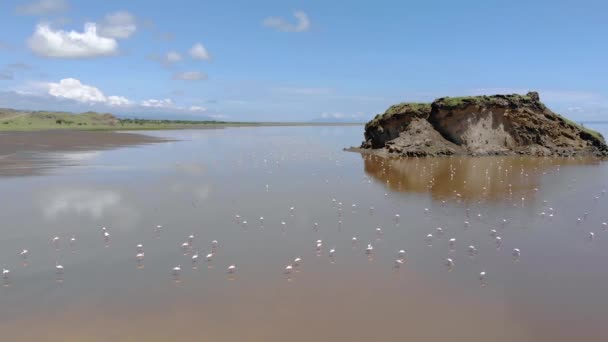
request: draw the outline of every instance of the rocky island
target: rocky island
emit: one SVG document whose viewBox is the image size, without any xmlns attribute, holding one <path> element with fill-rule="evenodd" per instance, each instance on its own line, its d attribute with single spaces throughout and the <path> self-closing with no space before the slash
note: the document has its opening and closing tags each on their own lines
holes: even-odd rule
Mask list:
<svg viewBox="0 0 608 342">
<path fill-rule="evenodd" d="M 391 154 L 403 156 L 488 155 L 574 156 L 608 156 L 608 148 L 602 135 L 566 119 L 547 108 L 541 101 L 538 92 L 530 92 L 525 95 L 502 95 L 440 98 L 431 103 L 403 103 L 392 106 L 382 115 L 378 115 L 365 125 L 365 139 L 360 149 L 380 154 Z"/>
</svg>

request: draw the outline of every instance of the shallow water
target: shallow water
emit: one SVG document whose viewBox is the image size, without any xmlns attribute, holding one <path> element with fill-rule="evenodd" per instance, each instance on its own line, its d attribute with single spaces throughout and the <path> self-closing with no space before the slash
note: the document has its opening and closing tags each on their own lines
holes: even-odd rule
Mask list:
<svg viewBox="0 0 608 342">
<path fill-rule="evenodd" d="M 33 177 L 0 177 L 1 196 L 0 266 L 12 270 L 0 291 L 0 329 L 4 340 L 46 340 L 50 341 L 212 339 L 219 341 L 402 340 L 447 341 L 607 341 L 608 329 L 604 323 L 608 310 L 606 261 L 608 257 L 608 234 L 600 224 L 608 220 L 608 196 L 601 193 L 608 185 L 608 163 L 585 159 L 473 158 L 405 159 L 371 157 L 342 151 L 343 147 L 360 144 L 363 127 L 270 127 L 146 133 L 179 141 L 112 150 L 54 153 L 74 162 Z M 179 246 L 194 234 L 193 248 L 202 258 L 195 266 Z M 393 266 L 399 249 L 406 249 L 405 263 L 397 271 Z M 214 239 L 220 241 L 212 262 L 204 261 Z M 283 269 L 299 256 L 302 264 L 288 276 Z M 136 244 L 144 244 L 145 258 L 139 266 L 136 260 Z M 239 268 L 232 276 L 225 271 L 231 263 Z M 17 255 L 23 248 L 30 250 L 26 261 Z M 449 256 L 455 263 L 451 271 L 443 264 Z M 65 266 L 64 274 L 55 274 L 55 263 Z M 170 273 L 176 264 L 182 268 L 178 278 Z M 50 240 L 55 236 L 61 237 L 57 251 Z M 478 249 L 472 258 L 466 249 L 470 244 Z M 368 242 L 375 247 L 371 255 L 364 253 Z M 499 249 L 491 230 L 503 239 Z M 513 247 L 521 250 L 520 259 L 513 258 Z M 314 247 L 318 238 L 324 242 L 320 252 Z M 110 237 L 104 240 L 101 227 L 106 226 Z M 73 234 L 77 240 L 72 248 L 67 242 Z M 480 271 L 487 271 L 485 282 L 479 279 Z M 452 251 L 447 240 L 456 238 Z M 327 255 L 335 247 L 335 257 Z"/>
</svg>

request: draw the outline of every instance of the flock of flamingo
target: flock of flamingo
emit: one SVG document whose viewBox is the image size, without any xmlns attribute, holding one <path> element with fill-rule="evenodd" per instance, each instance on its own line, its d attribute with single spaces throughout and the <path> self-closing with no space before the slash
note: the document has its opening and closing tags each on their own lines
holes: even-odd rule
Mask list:
<svg viewBox="0 0 608 342">
<path fill-rule="evenodd" d="M 202 255 L 202 250 L 194 248 L 195 234 L 190 234 L 181 245 L 177 246 L 190 261 L 179 262 L 170 269 L 170 274 L 175 281 L 179 283 L 183 263 L 190 263 L 194 269 L 202 261 L 210 263 L 215 259 L 220 243 L 216 240 L 211 240 L 208 253 Z M 507 219 L 501 219 L 497 224 L 489 224 L 489 233 L 497 250 L 503 247 L 503 239 L 498 232 L 510 223 Z M 324 251 L 333 263 L 338 252 L 335 247 L 326 248 L 326 243 L 321 239 L 317 239 L 313 247 L 319 257 Z M 298 271 L 303 262 L 302 256 L 298 256 L 287 262 L 281 272 L 289 277 L 293 272 Z M 406 249 L 400 249 L 395 252 L 392 267 L 396 272 L 406 264 Z M 143 243 L 135 243 L 133 256 L 137 267 L 142 269 L 145 256 Z M 342 226 L 342 218 L 345 205 L 335 198 L 331 198 L 331 205 L 338 214 L 338 227 Z M 423 238 L 429 246 L 433 240 L 446 234 L 443 227 L 437 227 Z M 470 227 L 472 220 L 476 219 L 481 222 L 482 213 L 473 215 L 470 208 L 465 206 L 464 209 L 467 220 L 461 223 L 465 228 Z M 553 220 L 555 209 L 549 206 L 548 201 L 543 201 L 543 211 L 537 214 L 544 219 Z M 10 286 L 14 271 L 9 268 L 2 268 L 2 277 L 4 286 Z M 63 282 L 63 278 L 66 271 L 63 265 L 57 262 L 55 266 L 55 271 L 57 282 Z M 369 258 L 374 255 L 376 246 L 373 241 L 364 243 L 364 252 Z M 105 244 L 109 244 L 111 234 L 109 228 L 103 227 L 99 231 Z M 453 257 L 448 257 L 443 260 L 446 270 L 451 271 L 455 268 L 456 263 Z M 249 223 L 238 214 L 234 214 L 233 222 L 240 227 L 246 227 Z M 477 276 L 482 286 L 486 286 L 488 274 L 486 269 L 481 269 Z M 26 266 L 30 253 L 29 249 L 22 249 L 17 255 Z M 226 268 L 229 279 L 233 279 L 238 269 L 236 264 L 229 264 Z M 55 236 L 49 241 L 56 251 L 60 251 L 62 238 Z M 458 247 L 456 237 L 450 237 L 447 241 L 448 248 L 452 252 Z M 470 257 L 475 257 L 478 253 L 478 246 L 470 245 L 465 249 Z M 514 261 L 519 261 L 522 255 L 520 248 L 512 248 L 511 255 Z M 77 243 L 77 238 L 74 234 L 67 241 L 69 248 L 74 249 Z M 588 217 L 590 213 L 586 212 L 576 219 L 576 224 L 581 225 Z M 606 195 L 606 190 L 602 190 L 592 199 L 596 202 Z M 399 225 L 401 218 L 400 214 L 394 214 L 392 220 L 395 225 Z M 354 247 L 359 243 L 359 238 L 354 236 L 349 239 Z M 384 232 L 381 227 L 375 227 L 375 233 L 379 238 Z M 294 216 L 296 212 L 295 205 L 288 208 L 289 216 Z M 319 232 L 319 222 L 313 222 L 312 231 Z M 259 216 L 259 226 L 264 228 L 265 222 L 264 216 Z M 153 229 L 157 234 L 164 230 L 163 226 L 158 225 Z M 280 228 L 284 232 L 288 223 L 284 221 L 280 221 Z M 594 240 L 595 232 L 588 232 L 588 240 Z M 461 195 L 455 192 L 454 200 L 460 203 Z M 425 207 L 423 215 L 431 215 L 431 210 Z M 608 223 L 603 221 L 601 229 L 608 230 Z M 370 215 L 374 215 L 375 209 L 372 205 L 368 211 Z M 352 212 L 357 211 L 357 204 L 351 204 Z M 525 204 L 525 199 L 523 196 L 519 205 L 523 208 Z M 265 185 L 265 191 L 269 192 L 269 185 Z M 444 206 L 448 203 L 443 200 L 440 205 Z M 538 188 L 533 190 L 538 193 Z M 512 194 L 509 186 L 510 196 Z"/>
</svg>

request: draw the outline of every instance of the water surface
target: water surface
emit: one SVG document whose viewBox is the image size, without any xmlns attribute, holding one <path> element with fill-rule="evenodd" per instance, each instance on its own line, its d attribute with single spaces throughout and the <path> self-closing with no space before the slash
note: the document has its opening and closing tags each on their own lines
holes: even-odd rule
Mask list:
<svg viewBox="0 0 608 342">
<path fill-rule="evenodd" d="M 75 162 L 28 177 L 0 177 L 2 192 L 0 250 L 0 266 L 12 270 L 0 291 L 0 328 L 6 340 L 90 341 L 162 341 L 177 339 L 232 341 L 388 340 L 447 341 L 605 341 L 608 337 L 605 318 L 608 314 L 607 285 L 608 235 L 601 223 L 608 220 L 608 195 L 601 194 L 608 184 L 608 163 L 590 159 L 522 158 L 518 157 L 407 159 L 370 157 L 341 150 L 362 141 L 362 127 L 267 127 L 145 133 L 177 141 L 107 150 L 53 151 Z M 203 261 L 214 239 L 220 243 L 212 262 Z M 405 263 L 398 270 L 393 267 L 399 249 L 406 250 Z M 283 268 L 301 256 L 302 264 L 287 276 Z M 136 263 L 136 244 L 144 244 L 145 257 L 141 264 Z M 191 233 L 195 235 L 190 252 L 180 249 Z M 182 269 L 177 281 L 170 271 L 178 264 Z M 191 263 L 192 252 L 200 251 L 202 261 Z M 238 271 L 230 276 L 225 268 L 236 263 Z M 30 251 L 26 261 L 17 255 L 24 248 Z M 474 245 L 478 252 L 471 258 L 466 247 Z M 455 262 L 451 271 L 444 265 L 447 257 Z M 64 274 L 55 273 L 55 264 L 64 265 Z M 373 254 L 365 254 L 366 244 L 373 244 Z M 58 251 L 50 240 L 60 236 Z M 513 257 L 514 247 L 522 251 L 519 259 Z M 503 240 L 499 248 L 491 230 Z M 77 239 L 73 247 L 67 243 L 72 235 Z M 319 251 L 315 246 L 319 238 L 324 244 Z M 485 281 L 479 279 L 481 270 L 487 273 Z M 102 226 L 111 234 L 104 240 Z M 337 250 L 331 259 L 329 249 Z"/>
</svg>

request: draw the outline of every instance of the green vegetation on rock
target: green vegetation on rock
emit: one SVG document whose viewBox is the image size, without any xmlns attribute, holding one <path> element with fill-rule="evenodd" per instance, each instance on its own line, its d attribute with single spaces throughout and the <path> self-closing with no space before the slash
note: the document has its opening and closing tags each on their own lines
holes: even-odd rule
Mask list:
<svg viewBox="0 0 608 342">
<path fill-rule="evenodd" d="M 370 127 L 379 125 L 381 121 L 386 121 L 397 115 L 410 115 L 414 117 L 426 117 L 430 113 L 431 107 L 431 103 L 426 103 L 404 102 L 392 106 L 387 109 L 384 114 L 380 114 L 376 115 L 374 119 L 366 124 L 366 127 Z"/>
</svg>

